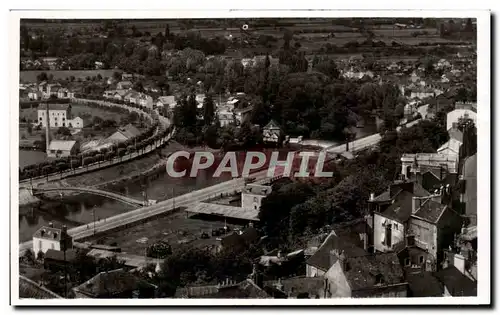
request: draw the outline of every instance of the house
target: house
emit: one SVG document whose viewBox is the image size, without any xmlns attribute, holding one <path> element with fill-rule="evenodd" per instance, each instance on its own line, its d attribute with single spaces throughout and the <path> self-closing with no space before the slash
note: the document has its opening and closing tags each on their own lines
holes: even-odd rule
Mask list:
<svg viewBox="0 0 500 315">
<path fill-rule="evenodd" d="M 132 74 L 127 73 L 123 73 L 122 76 L 122 80 L 125 81 L 129 81 L 133 79 L 134 77 L 134 75 Z"/>
<path fill-rule="evenodd" d="M 450 266 L 439 271 L 435 274 L 436 278 L 444 285 L 444 295 L 457 297 L 464 296 L 477 296 L 477 282 L 472 280 L 466 276 L 453 266 Z"/>
<path fill-rule="evenodd" d="M 150 96 L 146 94 L 142 93 L 140 93 L 137 100 L 138 100 L 138 105 L 149 109 L 153 109 L 153 98 Z"/>
<path fill-rule="evenodd" d="M 77 146 L 77 141 L 71 140 L 52 140 L 49 145 L 49 147 L 47 150 L 47 156 L 49 157 L 53 157 L 57 158 L 62 157 L 67 157 L 76 154 L 79 148 L 78 144 Z"/>
<path fill-rule="evenodd" d="M 34 89 L 29 89 L 28 94 L 29 101 L 30 100 L 41 100 L 43 96 L 43 93 L 38 90 Z"/>
<path fill-rule="evenodd" d="M 120 128 L 114 133 L 109 137 L 107 139 L 111 142 L 122 142 L 136 137 L 140 135 L 140 131 L 134 126 L 131 124 L 129 124 L 124 127 Z"/>
<path fill-rule="evenodd" d="M 87 124 L 85 120 L 77 116 L 77 117 L 74 118 L 70 120 L 67 120 L 67 126 L 68 128 L 81 129 Z"/>
<path fill-rule="evenodd" d="M 241 124 L 250 119 L 252 111 L 253 111 L 253 106 L 248 106 L 244 108 L 238 108 L 233 110 L 234 116 L 236 120 L 237 123 L 241 125 Z"/>
<path fill-rule="evenodd" d="M 221 239 L 220 246 L 218 250 L 224 249 L 234 251 L 236 252 L 247 248 L 252 244 L 256 242 L 260 239 L 258 231 L 253 227 L 247 227 L 244 231 L 240 233 L 234 232 L 228 235 Z"/>
<path fill-rule="evenodd" d="M 71 113 L 69 104 L 40 104 L 38 108 L 38 124 L 42 124 L 42 127 L 47 127 L 47 119 L 49 122 L 49 128 L 67 127 L 67 119 L 70 119 Z M 47 105 L 48 107 L 48 113 L 47 110 Z"/>
<path fill-rule="evenodd" d="M 95 69 L 97 70 L 105 68 L 104 67 L 104 63 L 99 61 L 95 61 L 94 66 L 95 64 Z"/>
<path fill-rule="evenodd" d="M 369 204 L 373 229 L 373 242 L 374 250 L 380 252 L 392 251 L 395 244 L 404 241 L 405 231 L 407 228 L 407 222 L 411 215 L 412 199 L 414 196 L 419 197 L 429 196 L 430 195 L 421 185 L 416 182 L 395 181 L 393 184 L 389 185 L 388 189 L 378 196 L 370 195 Z"/>
<path fill-rule="evenodd" d="M 124 101 L 128 103 L 134 104 L 138 104 L 139 96 L 140 98 L 140 93 L 135 91 L 128 91 L 123 98 Z"/>
<path fill-rule="evenodd" d="M 430 270 L 435 271 L 443 260 L 443 251 L 455 242 L 455 234 L 460 233 L 462 222 L 461 216 L 448 206 L 443 204 L 432 197 L 422 198 L 414 197 L 412 201 L 412 214 L 408 226 L 407 235 L 413 236 L 415 244 L 418 248 L 422 249 L 430 255 L 425 263 L 430 265 L 426 266 L 426 270 Z"/>
<path fill-rule="evenodd" d="M 156 286 L 145 281 L 122 269 L 112 270 L 114 271 L 101 272 L 89 280 L 73 289 L 76 298 L 108 298 L 106 299 L 115 298 L 153 298 L 157 296 L 157 288 Z"/>
<path fill-rule="evenodd" d="M 62 297 L 44 287 L 29 279 L 19 274 L 19 298 L 22 299 L 62 299 Z"/>
<path fill-rule="evenodd" d="M 74 93 L 68 89 L 67 88 L 63 88 L 61 87 L 57 92 L 57 97 L 60 99 L 67 99 L 74 98 Z"/>
<path fill-rule="evenodd" d="M 269 143 L 279 143 L 282 137 L 283 136 L 282 131 L 278 124 L 273 120 L 271 120 L 263 129 L 263 141 Z"/>
<path fill-rule="evenodd" d="M 460 153 L 461 145 L 462 147 L 462 142 L 453 138 L 449 138 L 451 139 L 436 150 L 440 154 L 449 156 L 454 158 L 458 158 Z"/>
<path fill-rule="evenodd" d="M 113 92 L 115 93 L 110 97 L 117 101 L 125 101 L 125 99 L 126 95 L 130 92 L 127 90 L 118 90 Z"/>
<path fill-rule="evenodd" d="M 331 259 L 333 256 L 329 255 L 331 251 L 343 252 L 346 255 L 352 257 L 367 255 L 370 253 L 367 250 L 368 240 L 366 237 L 370 230 L 366 222 L 363 218 L 362 220 L 356 220 L 334 227 L 332 230 L 314 253 L 306 262 L 306 277 L 313 277 L 324 276 L 333 265 Z"/>
<path fill-rule="evenodd" d="M 415 179 L 424 186 L 422 180 L 423 174 L 429 172 L 440 181 L 446 180 L 447 183 L 453 183 L 453 180 L 457 178 L 459 162 L 458 156 L 438 153 L 419 153 L 415 154 L 403 154 L 401 158 L 402 166 L 402 176 L 407 179 Z"/>
<path fill-rule="evenodd" d="M 169 96 L 160 96 L 157 101 L 156 100 L 155 106 L 159 108 L 161 107 L 172 108 L 176 106 L 177 105 L 176 102 L 174 94 Z"/>
<path fill-rule="evenodd" d="M 455 110 L 447 113 L 447 120 L 446 118 L 447 126 L 447 131 L 453 127 L 453 123 L 458 123 L 461 118 L 467 119 L 471 119 L 477 127 L 477 115 L 476 110 L 477 104 L 473 103 L 457 103 L 455 106 Z"/>
<path fill-rule="evenodd" d="M 255 281 L 251 279 L 247 279 L 240 282 L 228 279 L 216 285 L 201 286 L 195 287 L 186 287 L 177 289 L 174 298 L 206 298 L 213 299 L 217 298 L 221 299 L 228 298 L 241 298 L 256 299 L 271 298 L 261 287 L 257 285 Z"/>
<path fill-rule="evenodd" d="M 275 298 L 302 298 L 317 299 L 326 297 L 326 280 L 322 277 L 315 277 L 298 276 L 290 278 L 284 279 L 279 279 L 276 281 L 264 281 L 264 289 L 267 293 Z M 279 296 L 276 292 L 281 293 Z M 268 290 L 271 288 L 275 290 Z"/>
<path fill-rule="evenodd" d="M 324 277 L 326 282 L 325 293 L 325 298 L 342 297 L 405 297 L 407 294 L 407 284 L 404 280 L 403 271 L 401 267 L 397 256 L 393 253 L 386 253 L 370 254 L 361 248 L 337 236 L 332 232 L 315 254 L 306 262 L 308 271 L 307 277 Z M 320 273 L 311 273 L 311 267 L 315 267 Z"/>
<path fill-rule="evenodd" d="M 64 250 L 65 247 L 67 251 L 68 250 L 73 248 L 73 242 L 72 237 L 68 235 L 66 226 L 62 226 L 61 229 L 53 227 L 52 223 L 49 223 L 49 227 L 43 226 L 36 231 L 33 236 L 33 251 L 36 255 L 40 252 L 45 254 L 49 249 L 58 250 Z"/>
<path fill-rule="evenodd" d="M 125 80 L 127 81 L 121 81 L 117 83 L 116 89 L 119 90 L 127 90 L 132 88 L 133 84 L 131 81 Z"/>
<path fill-rule="evenodd" d="M 267 196 L 273 191 L 271 186 L 252 184 L 247 184 L 243 190 L 241 197 L 242 203 L 242 207 L 245 208 L 259 210 L 263 199 Z"/>
<path fill-rule="evenodd" d="M 44 267 L 46 270 L 50 270 L 54 272 L 59 271 L 63 271 L 65 267 L 69 266 L 76 261 L 77 257 L 77 253 L 75 249 L 70 249 L 65 252 L 61 250 L 48 249 L 44 256 Z"/>
<path fill-rule="evenodd" d="M 44 57 L 43 59 L 42 57 L 42 62 L 46 64 L 49 68 L 51 70 L 56 70 L 57 62 L 58 58 L 56 57 Z"/>
</svg>

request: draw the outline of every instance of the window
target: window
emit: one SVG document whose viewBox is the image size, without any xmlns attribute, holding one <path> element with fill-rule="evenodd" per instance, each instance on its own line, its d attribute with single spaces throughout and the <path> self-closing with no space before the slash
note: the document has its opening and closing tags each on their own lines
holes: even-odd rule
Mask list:
<svg viewBox="0 0 500 315">
<path fill-rule="evenodd" d="M 405 258 L 405 266 L 410 266 L 410 259 L 409 258 Z"/>
<path fill-rule="evenodd" d="M 420 256 L 419 258 L 419 262 L 421 265 L 424 261 L 424 256 Z"/>
<path fill-rule="evenodd" d="M 55 124 L 56 128 L 58 125 L 58 123 L 56 121 Z"/>
<path fill-rule="evenodd" d="M 254 202 L 258 202 L 258 198 L 256 197 L 254 197 Z"/>
<path fill-rule="evenodd" d="M 385 245 L 389 247 L 393 246 L 392 245 L 392 232 L 391 225 L 387 225 L 385 231 Z"/>
<path fill-rule="evenodd" d="M 51 245 L 51 249 L 55 249 L 55 245 L 53 242 Z"/>
<path fill-rule="evenodd" d="M 38 242 L 39 251 L 43 250 L 42 249 L 42 242 L 40 239 Z"/>
<path fill-rule="evenodd" d="M 39 120 L 42 121 L 42 117 L 40 117 Z"/>
<path fill-rule="evenodd" d="M 396 230 L 398 230 L 398 224 L 396 223 L 393 224 L 393 229 Z"/>
</svg>

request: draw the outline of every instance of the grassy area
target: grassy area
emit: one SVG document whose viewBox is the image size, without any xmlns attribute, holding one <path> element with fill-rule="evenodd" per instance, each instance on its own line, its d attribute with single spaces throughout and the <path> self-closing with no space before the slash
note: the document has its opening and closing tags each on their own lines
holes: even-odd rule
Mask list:
<svg viewBox="0 0 500 315">
<path fill-rule="evenodd" d="M 87 76 L 91 77 L 96 76 L 100 73 L 103 78 L 107 77 L 111 77 L 116 70 L 113 69 L 109 70 L 44 70 L 20 71 L 20 82 L 37 82 L 37 75 L 43 72 L 47 73 L 47 75 L 53 75 L 54 79 L 64 79 L 69 78 L 74 75 L 75 79 L 80 78 L 84 80 Z"/>
<path fill-rule="evenodd" d="M 214 245 L 218 243 L 215 236 L 210 235 L 212 230 L 224 227 L 224 220 L 218 220 L 206 218 L 187 218 L 185 211 L 180 211 L 166 216 L 154 219 L 129 228 L 110 233 L 106 235 L 90 241 L 94 242 L 98 241 L 108 245 L 116 242 L 123 252 L 138 255 L 144 255 L 146 248 L 153 243 L 160 241 L 165 241 L 171 245 L 173 250 L 182 250 L 183 246 L 187 245 L 202 248 L 206 246 Z M 203 232 L 209 233 L 210 239 L 201 239 L 200 237 Z M 227 223 L 227 226 L 232 230 L 240 225 Z"/>
</svg>

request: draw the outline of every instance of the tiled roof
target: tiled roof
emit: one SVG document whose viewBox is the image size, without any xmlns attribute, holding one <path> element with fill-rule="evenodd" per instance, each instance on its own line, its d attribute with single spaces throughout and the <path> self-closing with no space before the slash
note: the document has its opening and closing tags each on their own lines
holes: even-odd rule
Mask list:
<svg viewBox="0 0 500 315">
<path fill-rule="evenodd" d="M 460 148 L 462 144 L 462 142 L 452 138 L 450 138 L 450 140 L 441 146 L 437 151 L 438 152 L 443 151 L 441 150 L 449 149 L 457 153 L 459 153 Z"/>
<path fill-rule="evenodd" d="M 385 217 L 396 220 L 403 223 L 407 221 L 410 217 L 412 213 L 412 202 L 414 194 L 406 191 L 402 191 L 402 192 L 398 194 L 397 199 L 394 203 L 387 208 L 382 214 Z"/>
<path fill-rule="evenodd" d="M 262 129 L 280 129 L 279 125 L 273 120 L 272 120 Z"/>
<path fill-rule="evenodd" d="M 19 278 L 19 297 L 22 299 L 58 299 L 62 298 L 62 297 L 51 291 L 39 285 L 33 281 L 25 277 L 20 275 Z"/>
<path fill-rule="evenodd" d="M 322 270 L 327 271 L 331 267 L 334 262 L 331 260 L 331 256 L 330 251 L 335 250 L 343 250 L 346 256 L 361 256 L 369 254 L 365 250 L 357 245 L 352 243 L 347 237 L 337 236 L 333 230 L 327 238 L 316 252 L 307 260 L 306 264 L 313 266 Z"/>
<path fill-rule="evenodd" d="M 168 105 L 176 103 L 175 98 L 176 97 L 172 95 L 170 96 L 160 96 L 157 100 L 163 104 L 164 104 Z"/>
<path fill-rule="evenodd" d="M 70 151 L 76 143 L 76 141 L 72 140 L 65 141 L 63 140 L 53 140 L 50 142 L 49 149 L 49 150 L 53 150 Z"/>
<path fill-rule="evenodd" d="M 45 254 L 44 258 L 47 259 L 57 260 L 60 261 L 64 261 L 66 256 L 66 261 L 72 261 L 76 259 L 76 250 L 71 249 L 66 251 L 66 253 L 63 253 L 65 252 L 59 250 L 49 249 Z"/>
<path fill-rule="evenodd" d="M 117 269 L 109 272 L 102 272 L 75 288 L 73 290 L 81 292 L 89 296 L 96 297 L 113 296 L 125 292 L 136 290 L 142 287 L 154 287 L 154 286 L 138 278 L 132 274 L 121 269 Z"/>
<path fill-rule="evenodd" d="M 250 279 L 247 279 L 239 283 L 233 285 L 221 286 L 216 285 L 197 287 L 191 287 L 181 288 L 177 290 L 175 296 L 181 298 L 251 298 L 269 298 L 268 294 L 260 288 Z"/>
<path fill-rule="evenodd" d="M 443 296 L 444 292 L 444 288 L 441 282 L 430 272 L 420 272 L 413 273 L 407 273 L 405 278 L 408 283 L 409 287 L 409 292 L 411 297 L 439 297 Z"/>
<path fill-rule="evenodd" d="M 34 233 L 33 237 L 47 239 L 55 240 L 60 241 L 61 239 L 62 230 L 57 228 L 47 227 L 44 226 L 40 228 Z"/>
<path fill-rule="evenodd" d="M 454 266 L 449 267 L 441 270 L 434 275 L 447 287 L 449 293 L 453 296 L 477 296 L 477 282 L 473 281 L 469 278 L 463 274 Z"/>
<path fill-rule="evenodd" d="M 414 216 L 418 217 L 430 222 L 435 223 L 436 223 L 439 218 L 441 217 L 442 213 L 446 210 L 447 206 L 434 201 L 430 199 L 428 199 L 428 200 L 424 202 L 416 212 Z"/>
<path fill-rule="evenodd" d="M 355 257 L 347 257 L 348 270 L 343 270 L 352 290 L 375 287 L 377 284 L 377 277 L 381 277 L 382 283 L 384 285 L 391 285 L 404 283 L 403 271 L 396 253 L 380 253 L 382 254 L 367 255 Z"/>
<path fill-rule="evenodd" d="M 126 125 L 126 126 L 119 129 L 119 132 L 123 134 L 128 139 L 136 137 L 139 135 L 140 135 L 140 132 L 134 125 L 130 124 Z"/>
<path fill-rule="evenodd" d="M 325 282 L 325 277 L 313 277 L 299 276 L 282 280 L 281 279 L 282 291 L 287 293 L 291 297 L 295 297 L 299 294 L 304 293 L 308 293 L 310 298 L 315 298 L 313 297 L 319 296 L 319 298 L 322 298 L 324 294 Z M 276 284 L 276 281 L 269 281 L 267 285 L 271 286 Z"/>
</svg>

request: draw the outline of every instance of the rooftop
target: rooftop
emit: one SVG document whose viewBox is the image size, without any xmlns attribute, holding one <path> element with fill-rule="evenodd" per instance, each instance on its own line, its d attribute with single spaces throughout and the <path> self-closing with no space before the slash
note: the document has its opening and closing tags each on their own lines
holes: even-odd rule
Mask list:
<svg viewBox="0 0 500 315">
<path fill-rule="evenodd" d="M 117 295 L 121 293 L 136 290 L 143 287 L 147 287 L 154 288 L 154 286 L 138 278 L 132 274 L 121 269 L 110 271 L 102 272 L 92 278 L 74 289 L 89 296 L 96 297 L 107 297 Z"/>
<path fill-rule="evenodd" d="M 240 219 L 255 221 L 259 221 L 258 216 L 259 210 L 251 209 L 244 209 L 244 208 L 225 205 L 209 203 L 200 202 L 195 205 L 190 207 L 186 210 L 187 212 L 207 214 Z"/>
<path fill-rule="evenodd" d="M 119 132 L 122 133 L 125 137 L 129 139 L 132 138 L 139 136 L 141 133 L 134 125 L 130 124 L 129 124 L 124 127 L 120 128 L 119 127 Z"/>
<path fill-rule="evenodd" d="M 33 236 L 34 238 L 38 238 L 54 240 L 60 241 L 61 239 L 62 230 L 57 228 L 43 226 L 37 230 L 34 234 Z"/>
<path fill-rule="evenodd" d="M 53 140 L 50 142 L 49 149 L 49 150 L 53 150 L 58 151 L 56 150 L 66 151 L 70 151 L 76 143 L 76 141 L 72 140 Z"/>
<path fill-rule="evenodd" d="M 405 278 L 408 283 L 409 287 L 409 293 L 411 297 L 439 297 L 443 296 L 444 292 L 444 288 L 442 283 L 430 272 L 423 272 L 419 272 L 411 273 L 412 272 L 407 273 Z"/>
<path fill-rule="evenodd" d="M 452 138 L 448 141 L 439 148 L 438 148 L 437 152 L 439 152 L 446 149 L 449 149 L 457 153 L 459 153 L 460 148 L 462 144 L 462 142 Z"/>
<path fill-rule="evenodd" d="M 477 296 L 477 282 L 473 281 L 469 278 L 463 274 L 454 266 L 450 266 L 437 272 L 435 275 L 438 280 L 445 285 L 449 293 L 453 296 Z"/>
<path fill-rule="evenodd" d="M 50 259 L 60 261 L 67 261 L 69 262 L 75 260 L 77 256 L 77 251 L 73 249 L 67 250 L 65 254 L 64 251 L 56 250 L 52 249 L 48 249 L 44 257 L 46 259 Z"/>
<path fill-rule="evenodd" d="M 412 213 L 412 202 L 414 195 L 413 193 L 405 191 L 401 191 L 395 198 L 395 202 L 391 205 L 384 211 L 382 213 L 383 216 L 403 223 L 407 221 L 410 217 Z"/>
<path fill-rule="evenodd" d="M 344 270 L 344 272 L 352 290 L 354 290 L 373 287 L 379 285 L 391 285 L 405 283 L 402 269 L 397 256 L 395 253 L 379 253 L 381 254 L 368 255 L 353 257 L 347 257 L 348 270 Z"/>
<path fill-rule="evenodd" d="M 62 297 L 51 291 L 39 285 L 35 282 L 25 277 L 20 275 L 19 278 L 19 297 L 22 299 L 58 299 L 62 298 Z"/>
<path fill-rule="evenodd" d="M 239 283 L 232 282 L 206 286 L 179 288 L 176 292 L 175 297 L 182 298 L 267 298 L 269 297 L 266 292 L 259 287 L 250 279 L 247 279 Z"/>
<path fill-rule="evenodd" d="M 337 236 L 333 230 L 328 237 L 314 254 L 308 259 L 306 263 L 319 269 L 326 271 L 331 267 L 334 262 L 331 260 L 331 256 L 330 251 L 335 250 L 343 250 L 346 256 L 361 256 L 369 254 L 365 250 L 357 245 L 352 243 L 349 238 Z"/>
<path fill-rule="evenodd" d="M 271 193 L 272 189 L 272 187 L 270 186 L 254 184 L 247 184 L 243 190 L 243 193 L 250 194 L 266 196 Z"/>
<path fill-rule="evenodd" d="M 417 217 L 433 223 L 436 223 L 443 213 L 446 210 L 447 206 L 429 199 L 424 202 L 416 212 L 416 213 L 413 215 Z"/>
</svg>

